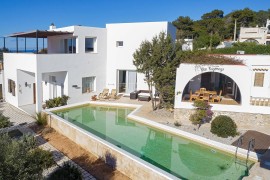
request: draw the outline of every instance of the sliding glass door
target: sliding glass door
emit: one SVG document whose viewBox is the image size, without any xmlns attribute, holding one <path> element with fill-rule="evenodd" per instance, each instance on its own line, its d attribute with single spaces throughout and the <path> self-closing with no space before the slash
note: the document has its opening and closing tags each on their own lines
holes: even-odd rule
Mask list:
<svg viewBox="0 0 270 180">
<path fill-rule="evenodd" d="M 117 77 L 118 75 L 117 80 L 118 80 L 117 83 L 118 92 L 121 93 L 129 93 L 135 91 L 137 88 L 137 73 L 136 71 L 128 70 L 118 70 Z"/>
</svg>

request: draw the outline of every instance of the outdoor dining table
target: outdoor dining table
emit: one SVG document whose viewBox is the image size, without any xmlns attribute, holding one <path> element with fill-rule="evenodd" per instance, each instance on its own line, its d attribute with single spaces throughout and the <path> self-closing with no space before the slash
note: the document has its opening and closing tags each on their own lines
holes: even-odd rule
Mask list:
<svg viewBox="0 0 270 180">
<path fill-rule="evenodd" d="M 206 93 L 208 93 L 210 98 L 214 95 L 217 95 L 217 92 L 215 91 L 202 91 L 199 90 L 195 91 L 195 93 L 196 94 L 201 98 L 199 99 L 203 98 L 203 94 Z"/>
<path fill-rule="evenodd" d="M 217 92 L 215 91 L 202 91 L 198 90 L 194 92 L 196 93 L 195 94 L 201 95 L 202 94 L 203 96 L 203 93 L 209 93 L 209 95 L 217 95 Z"/>
</svg>

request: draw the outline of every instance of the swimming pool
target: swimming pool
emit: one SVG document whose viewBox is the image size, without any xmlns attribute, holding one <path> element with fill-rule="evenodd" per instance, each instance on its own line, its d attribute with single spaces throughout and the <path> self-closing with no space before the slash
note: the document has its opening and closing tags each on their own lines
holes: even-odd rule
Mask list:
<svg viewBox="0 0 270 180">
<path fill-rule="evenodd" d="M 248 170 L 253 162 L 248 162 L 247 166 L 244 161 L 235 163 L 234 156 L 187 139 L 152 127 L 127 118 L 127 115 L 134 110 L 130 108 L 89 105 L 78 106 L 67 109 L 63 109 L 55 111 L 53 113 L 75 125 L 95 135 L 136 156 L 172 174 L 177 177 L 184 179 L 240 179 L 248 174 Z"/>
</svg>

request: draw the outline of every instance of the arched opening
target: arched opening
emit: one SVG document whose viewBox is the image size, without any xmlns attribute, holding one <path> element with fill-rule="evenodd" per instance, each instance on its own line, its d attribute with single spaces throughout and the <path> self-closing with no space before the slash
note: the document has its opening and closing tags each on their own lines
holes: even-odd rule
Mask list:
<svg viewBox="0 0 270 180">
<path fill-rule="evenodd" d="M 197 99 L 203 99 L 203 92 L 199 92 L 201 88 L 205 88 L 205 94 L 209 93 L 209 100 L 206 100 L 212 103 L 224 104 L 233 105 L 240 105 L 241 103 L 241 94 L 240 90 L 238 86 L 234 80 L 228 76 L 224 74 L 216 72 L 205 72 L 194 77 L 187 83 L 183 91 L 182 96 L 182 101 L 191 101 Z M 219 96 L 220 100 L 216 99 L 217 96 Z M 193 94 L 195 98 L 190 98 Z"/>
<path fill-rule="evenodd" d="M 258 44 L 260 43 L 256 40 L 251 38 L 252 39 L 248 39 L 243 42 L 254 43 Z"/>
</svg>

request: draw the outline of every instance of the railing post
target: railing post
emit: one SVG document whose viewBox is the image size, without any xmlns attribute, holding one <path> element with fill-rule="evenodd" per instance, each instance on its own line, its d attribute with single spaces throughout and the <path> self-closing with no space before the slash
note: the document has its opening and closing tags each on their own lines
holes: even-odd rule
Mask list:
<svg viewBox="0 0 270 180">
<path fill-rule="evenodd" d="M 36 30 L 36 54 L 38 54 L 38 30 Z"/>
</svg>

